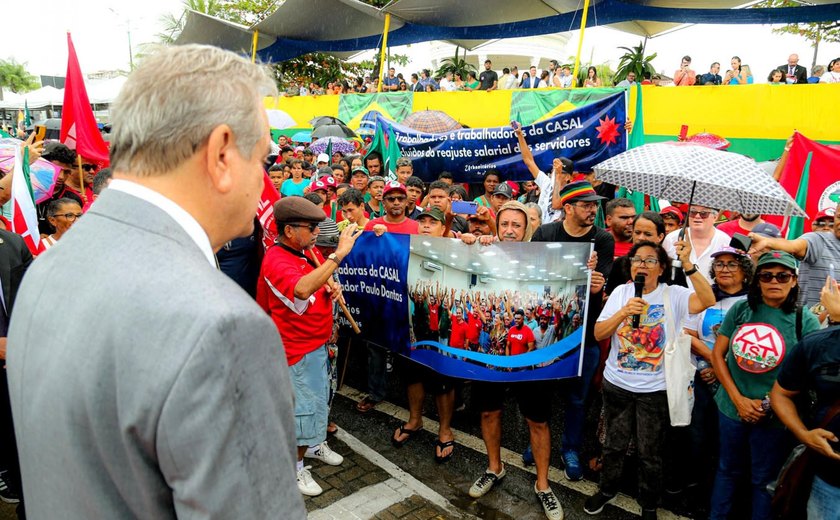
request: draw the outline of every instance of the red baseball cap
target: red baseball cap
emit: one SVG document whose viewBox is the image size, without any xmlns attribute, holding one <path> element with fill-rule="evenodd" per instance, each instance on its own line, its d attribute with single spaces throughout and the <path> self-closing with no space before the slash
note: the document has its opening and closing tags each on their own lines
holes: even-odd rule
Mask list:
<svg viewBox="0 0 840 520">
<path fill-rule="evenodd" d="M 386 181 L 383 192 L 383 196 L 384 196 L 393 191 L 401 191 L 402 193 L 408 195 L 405 186 L 401 183 L 395 180 Z"/>
<path fill-rule="evenodd" d="M 815 221 L 823 219 L 834 219 L 836 211 L 835 208 L 827 208 L 822 210 L 817 213 L 813 220 Z"/>
<path fill-rule="evenodd" d="M 660 210 L 660 215 L 664 217 L 666 215 L 672 215 L 676 216 L 681 223 L 684 219 L 684 215 L 681 210 L 674 206 L 668 206 Z"/>
</svg>

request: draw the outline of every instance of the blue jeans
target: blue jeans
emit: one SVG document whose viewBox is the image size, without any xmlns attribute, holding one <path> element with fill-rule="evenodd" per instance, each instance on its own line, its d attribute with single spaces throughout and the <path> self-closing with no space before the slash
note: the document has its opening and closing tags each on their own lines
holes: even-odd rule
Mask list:
<svg viewBox="0 0 840 520">
<path fill-rule="evenodd" d="M 840 519 L 840 488 L 832 486 L 818 477 L 815 477 L 812 486 L 810 497 L 807 506 L 807 516 L 808 520 L 836 520 Z"/>
<path fill-rule="evenodd" d="M 765 520 L 771 518 L 771 496 L 767 491 L 767 485 L 775 480 L 790 450 L 790 434 L 784 429 L 760 425 L 751 425 L 738 420 L 734 420 L 719 412 L 720 453 L 717 474 L 713 485 L 710 520 L 726 520 L 731 510 L 736 487 L 743 476 L 749 473 L 752 492 L 752 520 Z"/>
<path fill-rule="evenodd" d="M 386 350 L 368 343 L 368 392 L 370 399 L 377 401 L 381 401 L 385 398 L 387 387 L 386 356 Z"/>
<path fill-rule="evenodd" d="M 600 351 L 596 343 L 595 345 L 583 348 L 583 361 L 581 377 L 575 378 L 563 385 L 560 395 L 565 405 L 565 412 L 564 429 L 562 435 L 562 451 L 574 451 L 580 453 L 582 446 L 583 433 L 585 418 L 585 404 L 589 390 L 599 362 Z"/>
</svg>

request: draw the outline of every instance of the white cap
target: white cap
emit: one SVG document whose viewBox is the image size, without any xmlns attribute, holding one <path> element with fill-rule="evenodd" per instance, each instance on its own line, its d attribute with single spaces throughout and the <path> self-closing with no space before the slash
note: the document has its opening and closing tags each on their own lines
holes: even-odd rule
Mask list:
<svg viewBox="0 0 840 520">
<path fill-rule="evenodd" d="M 316 164 L 322 162 L 327 163 L 331 162 L 329 157 L 326 153 L 322 153 L 318 155 L 316 160 Z"/>
</svg>

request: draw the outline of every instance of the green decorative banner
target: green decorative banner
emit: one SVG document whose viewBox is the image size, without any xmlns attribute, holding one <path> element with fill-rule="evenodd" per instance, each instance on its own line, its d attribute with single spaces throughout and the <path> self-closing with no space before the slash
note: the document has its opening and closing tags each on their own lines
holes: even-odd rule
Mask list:
<svg viewBox="0 0 840 520">
<path fill-rule="evenodd" d="M 526 89 L 512 91 L 509 119 L 518 121 L 524 125 L 528 125 L 551 118 L 561 113 L 588 105 L 601 100 L 618 92 L 623 92 L 624 88 L 590 88 L 586 89 L 542 89 L 538 90 Z"/>
<path fill-rule="evenodd" d="M 372 95 L 368 94 L 347 94 L 340 97 L 338 113 L 338 118 L 346 123 L 351 128 L 358 128 L 362 117 L 368 112 L 374 110 L 380 113 L 390 120 L 400 122 L 412 113 L 413 103 L 413 92 L 403 92 L 381 93 Z"/>
</svg>

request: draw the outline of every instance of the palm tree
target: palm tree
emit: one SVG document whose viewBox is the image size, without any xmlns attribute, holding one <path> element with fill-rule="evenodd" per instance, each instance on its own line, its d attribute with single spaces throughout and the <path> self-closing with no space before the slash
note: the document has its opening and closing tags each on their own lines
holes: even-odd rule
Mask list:
<svg viewBox="0 0 840 520">
<path fill-rule="evenodd" d="M 212 16 L 219 16 L 222 12 L 221 0 L 181 0 L 184 8 L 179 18 L 172 14 L 167 14 L 161 17 L 160 21 L 163 26 L 162 32 L 156 34 L 160 43 L 167 44 L 173 44 L 183 29 L 187 9 L 192 10 Z"/>
<path fill-rule="evenodd" d="M 15 93 L 27 92 L 39 88 L 39 83 L 36 77 L 29 73 L 25 68 L 25 64 L 21 64 L 12 59 L 8 61 L 4 60 L 0 60 L 0 101 L 3 101 L 2 90 L 4 87 Z"/>
<path fill-rule="evenodd" d="M 614 78 L 616 82 L 624 80 L 629 72 L 634 72 L 640 82 L 646 72 L 652 75 L 656 72 L 651 62 L 656 58 L 657 53 L 647 56 L 644 55 L 644 46 L 641 41 L 637 47 L 618 47 L 627 51 L 620 59 Z"/>
<path fill-rule="evenodd" d="M 468 72 L 472 71 L 476 72 L 476 67 L 466 61 L 466 50 L 465 50 L 463 59 L 458 56 L 459 47 L 456 47 L 455 57 L 443 59 L 440 66 L 435 72 L 435 77 L 438 79 L 442 78 L 446 73 L 451 72 L 453 75 L 457 73 L 464 79 L 466 80 Z"/>
</svg>

